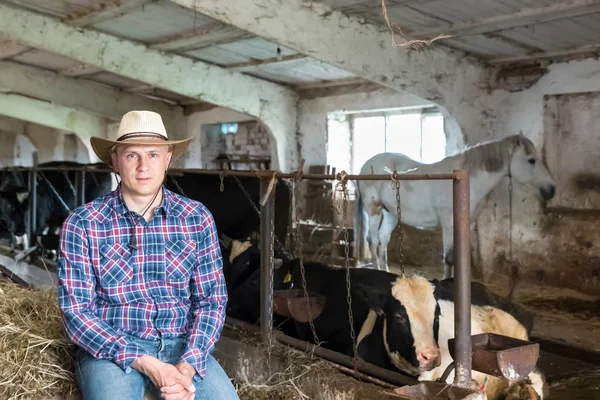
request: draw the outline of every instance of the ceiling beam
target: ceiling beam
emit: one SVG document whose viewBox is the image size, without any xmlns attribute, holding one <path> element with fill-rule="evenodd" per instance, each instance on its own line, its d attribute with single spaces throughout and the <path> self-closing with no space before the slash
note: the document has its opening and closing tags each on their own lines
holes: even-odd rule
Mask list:
<svg viewBox="0 0 600 400">
<path fill-rule="evenodd" d="M 163 102 L 151 100 L 132 94 L 125 93 L 109 86 L 80 79 L 71 79 L 47 70 L 24 65 L 9 61 L 0 61 L 0 87 L 31 97 L 48 101 L 68 107 L 80 110 L 116 121 L 120 120 L 125 113 L 134 109 L 143 109 L 155 111 L 163 115 L 165 121 L 172 120 L 182 112 L 176 107 L 170 106 Z"/>
<path fill-rule="evenodd" d="M 84 28 L 78 28 L 32 12 L 11 7 L 0 3 L 0 36 L 20 41 L 29 46 L 54 53 L 98 68 L 166 90 L 245 113 L 262 120 L 269 128 L 277 144 L 273 149 L 274 168 L 288 170 L 297 166 L 298 152 L 296 133 L 296 104 L 298 96 L 292 89 L 257 78 L 231 71 L 203 62 L 149 48 L 145 45 Z"/>
<path fill-rule="evenodd" d="M 439 102 L 456 101 L 456 91 L 464 92 L 472 85 L 478 87 L 484 85 L 485 73 L 482 64 L 462 54 L 434 44 L 419 52 L 406 48 L 394 48 L 391 42 L 390 33 L 375 25 L 330 9 L 326 6 L 315 2 L 268 0 L 230 0 L 218 2 L 211 0 L 170 0 L 175 3 L 197 11 L 224 23 L 230 24 L 308 56 L 396 90 L 407 91 L 429 100 Z"/>
<path fill-rule="evenodd" d="M 592 45 L 587 45 L 575 48 L 553 51 L 545 51 L 535 52 L 525 55 L 501 57 L 490 59 L 488 62 L 492 64 L 502 64 L 534 61 L 554 59 L 559 59 L 565 57 L 570 57 L 579 55 L 582 56 L 589 56 L 593 55 L 598 56 L 600 53 L 600 44 L 596 44 Z"/>
<path fill-rule="evenodd" d="M 73 27 L 55 20 L 27 11 L 14 8 L 0 4 L 0 35 L 14 39 L 18 39 L 30 46 L 57 54 L 117 74 L 177 93 L 196 98 L 253 115 L 259 116 L 264 102 L 276 104 L 288 104 L 295 101 L 295 94 L 291 89 L 256 78 L 234 72 L 203 62 L 175 55 L 168 55 L 135 42 L 121 39 L 99 32 Z M 240 93 L 253 93 L 253 96 L 241 96 Z"/>
<path fill-rule="evenodd" d="M 81 63 L 77 63 L 70 67 L 60 70 L 59 74 L 69 77 L 80 77 L 97 73 L 102 71 L 102 70 L 94 66 L 87 64 Z"/>
<path fill-rule="evenodd" d="M 78 135 L 87 146 L 89 143 L 89 139 L 93 136 L 106 137 L 107 131 L 107 120 L 85 112 L 39 100 L 23 96 L 12 94 L 0 94 L 0 114 L 9 117 L 61 130 L 72 132 Z"/>
<path fill-rule="evenodd" d="M 68 24 L 81 27 L 83 26 L 96 24 L 113 18 L 139 8 L 146 4 L 156 0 L 124 0 L 120 1 L 116 0 L 101 0 L 103 1 L 96 1 L 95 10 L 80 14 L 74 14 L 64 21 L 68 23 Z"/>
<path fill-rule="evenodd" d="M 182 52 L 229 43 L 252 37 L 254 36 L 237 28 L 220 22 L 213 22 L 198 28 L 191 29 L 177 34 L 159 38 L 153 41 L 150 47 L 157 50 Z"/>
<path fill-rule="evenodd" d="M 600 12 L 600 1 L 580 0 L 571 0 L 571 1 L 538 8 L 527 8 L 511 14 L 500 15 L 475 21 L 462 22 L 448 25 L 448 26 L 416 31 L 411 33 L 411 37 L 418 38 L 434 37 L 440 34 L 448 34 L 455 37 L 480 34 L 505 30 L 518 27 L 564 19 L 572 18 L 584 15 Z"/>
<path fill-rule="evenodd" d="M 245 71 L 250 70 L 254 67 L 264 65 L 274 64 L 282 62 L 297 60 L 308 58 L 302 54 L 292 54 L 278 57 L 274 57 L 265 59 L 252 59 L 251 61 L 226 65 L 227 70 L 240 71 Z"/>
<path fill-rule="evenodd" d="M 21 54 L 27 51 L 31 50 L 31 48 L 12 40 L 4 40 L 0 39 L 0 60 L 10 58 Z"/>
</svg>

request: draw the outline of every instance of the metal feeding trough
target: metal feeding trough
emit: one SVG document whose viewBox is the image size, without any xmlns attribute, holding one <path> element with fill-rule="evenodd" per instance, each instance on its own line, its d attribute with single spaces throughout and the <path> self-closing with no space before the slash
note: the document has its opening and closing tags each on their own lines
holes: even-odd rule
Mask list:
<svg viewBox="0 0 600 400">
<path fill-rule="evenodd" d="M 430 381 L 425 381 L 415 385 L 402 387 L 394 390 L 395 393 L 400 395 L 400 399 L 421 400 L 484 400 L 485 396 L 483 393 L 477 390 L 465 388 L 440 382 Z"/>
<path fill-rule="evenodd" d="M 295 320 L 301 322 L 308 322 L 318 317 L 324 309 L 325 303 L 325 297 L 316 295 L 308 292 L 308 302 L 310 306 L 310 315 L 307 306 L 307 299 L 305 298 L 303 289 L 290 289 L 288 290 L 276 290 L 273 292 L 274 302 L 274 313 L 284 316 L 293 318 Z"/>
<path fill-rule="evenodd" d="M 526 379 L 533 370 L 539 357 L 539 344 L 501 335 L 489 333 L 485 333 L 472 336 L 472 369 L 492 376 L 503 377 L 507 379 L 516 381 Z M 455 339 L 449 339 L 448 342 L 450 354 L 454 360 L 454 343 Z"/>
</svg>

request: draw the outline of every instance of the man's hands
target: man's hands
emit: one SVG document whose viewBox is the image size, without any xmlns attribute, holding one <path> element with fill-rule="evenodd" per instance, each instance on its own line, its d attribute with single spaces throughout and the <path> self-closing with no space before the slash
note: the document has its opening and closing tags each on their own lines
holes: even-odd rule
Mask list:
<svg viewBox="0 0 600 400">
<path fill-rule="evenodd" d="M 161 394 L 165 400 L 193 400 L 195 389 L 192 379 L 196 372 L 193 366 L 186 362 L 181 363 L 176 366 L 163 362 L 152 356 L 144 355 L 135 360 L 131 367 L 148 376 L 155 386 L 161 389 Z"/>
</svg>

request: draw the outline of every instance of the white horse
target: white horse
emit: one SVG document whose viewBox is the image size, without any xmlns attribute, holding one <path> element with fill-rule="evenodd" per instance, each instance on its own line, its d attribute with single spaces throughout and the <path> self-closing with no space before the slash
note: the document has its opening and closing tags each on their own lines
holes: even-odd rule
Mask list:
<svg viewBox="0 0 600 400">
<path fill-rule="evenodd" d="M 481 211 L 483 200 L 506 176 L 511 176 L 517 182 L 534 188 L 544 200 L 551 200 L 555 194 L 555 181 L 543 162 L 538 156 L 533 143 L 521 134 L 472 146 L 434 164 L 423 164 L 398 153 L 381 153 L 366 161 L 359 174 L 383 174 L 387 171 L 406 171 L 414 169 L 414 173 L 446 173 L 458 169 L 468 169 L 470 177 L 470 205 L 471 219 L 473 223 Z M 357 261 L 365 260 L 365 247 L 369 246 L 371 254 L 371 261 L 379 269 L 385 269 L 389 271 L 387 261 L 387 248 L 393 230 L 398 223 L 396 193 L 389 181 L 356 181 L 357 193 L 354 222 L 355 242 L 354 255 Z M 451 181 L 420 180 L 416 181 L 401 181 L 400 190 L 402 223 L 424 229 L 432 229 L 441 224 L 443 235 L 443 248 L 445 257 L 444 278 L 449 278 L 452 274 L 453 258 L 453 201 Z M 368 217 L 368 231 L 363 221 Z"/>
</svg>

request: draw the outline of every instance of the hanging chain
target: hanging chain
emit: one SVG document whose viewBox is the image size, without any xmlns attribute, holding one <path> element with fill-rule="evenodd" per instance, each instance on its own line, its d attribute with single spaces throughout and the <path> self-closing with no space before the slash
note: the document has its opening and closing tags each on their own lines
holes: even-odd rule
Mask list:
<svg viewBox="0 0 600 400">
<path fill-rule="evenodd" d="M 66 171 L 62 171 L 64 177 L 69 186 L 70 189 L 74 197 L 77 197 L 77 193 L 75 188 L 71 182 L 71 181 Z"/>
<path fill-rule="evenodd" d="M 180 186 L 178 182 L 173 175 L 169 175 L 171 179 L 174 183 L 177 188 L 181 194 L 182 195 L 187 197 L 187 196 L 184 191 L 182 187 Z"/>
<path fill-rule="evenodd" d="M 350 328 L 350 335 L 352 340 L 354 363 L 354 370 L 357 371 L 358 363 L 358 355 L 356 339 L 354 327 L 354 322 L 352 305 L 350 273 L 349 258 L 349 243 L 347 225 L 348 192 L 347 185 L 347 181 L 344 173 L 341 173 L 341 188 L 343 196 L 342 221 L 342 228 L 345 245 L 344 247 L 345 257 L 346 283 L 348 310 L 348 317 Z"/>
<path fill-rule="evenodd" d="M 220 192 L 223 192 L 224 190 L 224 175 L 222 171 L 219 175 L 220 181 Z"/>
<path fill-rule="evenodd" d="M 316 332 L 316 331 L 312 317 L 312 309 L 309 301 L 303 256 L 303 244 L 300 238 L 300 211 L 298 199 L 299 192 L 298 177 L 297 175 L 292 182 L 292 187 L 294 200 L 293 203 L 295 212 L 295 216 L 294 220 L 295 226 L 294 236 L 296 249 L 299 260 L 302 283 L 303 293 L 306 305 L 307 312 L 309 316 L 309 324 L 313 335 L 314 341 L 318 347 L 321 343 Z"/>
<path fill-rule="evenodd" d="M 269 262 L 270 276 L 269 284 L 271 296 L 269 296 L 269 315 L 268 348 L 268 353 L 267 366 L 269 378 L 271 375 L 271 359 L 272 347 L 273 325 L 273 304 L 274 300 L 273 296 L 274 286 L 274 249 L 273 245 L 274 241 L 274 208 L 272 208 L 269 224 L 270 236 Z M 274 196 L 273 192 L 270 196 Z"/>
<path fill-rule="evenodd" d="M 400 186 L 400 180 L 397 180 L 392 177 L 394 183 L 393 187 L 396 192 L 396 207 L 398 222 L 397 220 L 397 225 L 399 228 L 399 258 L 401 271 L 401 275 L 404 276 L 405 272 L 404 258 L 403 251 L 403 240 L 402 223 L 401 225 L 402 218 L 401 209 Z"/>
<path fill-rule="evenodd" d="M 236 175 L 231 175 L 242 192 L 247 199 L 259 218 L 260 218 L 261 214 L 260 210 L 259 210 L 250 196 L 239 180 Z M 276 235 L 274 237 L 274 241 L 277 246 L 278 251 L 280 251 L 282 255 L 289 258 L 289 254 L 281 243 Z"/>
</svg>

